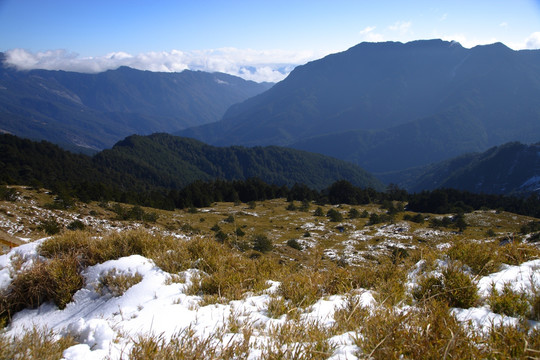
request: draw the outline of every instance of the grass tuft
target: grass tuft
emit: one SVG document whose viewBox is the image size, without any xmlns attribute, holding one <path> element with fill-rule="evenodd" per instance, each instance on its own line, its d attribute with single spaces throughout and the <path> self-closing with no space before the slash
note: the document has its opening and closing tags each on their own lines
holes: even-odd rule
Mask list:
<svg viewBox="0 0 540 360">
<path fill-rule="evenodd" d="M 357 330 L 364 322 L 370 313 L 368 308 L 362 306 L 360 297 L 350 293 L 346 298 L 343 306 L 334 311 L 334 319 L 335 323 L 334 325 L 336 332 L 340 333 Z"/>
<path fill-rule="evenodd" d="M 26 308 L 36 308 L 48 301 L 52 301 L 62 310 L 72 299 L 73 294 L 83 287 L 83 279 L 80 273 L 80 269 L 77 257 L 66 255 L 48 260 L 35 260 L 32 265 L 17 272 L 14 277 L 10 285 L 0 293 L 0 321 L 6 325 L 15 313 Z"/>
<path fill-rule="evenodd" d="M 493 312 L 509 316 L 518 317 L 527 317 L 530 312 L 530 307 L 527 295 L 523 292 L 517 292 L 513 290 L 510 283 L 504 283 L 503 286 L 502 291 L 499 292 L 493 283 L 487 301 Z"/>
<path fill-rule="evenodd" d="M 362 351 L 357 355 L 361 358 L 378 359 L 469 359 L 478 357 L 479 351 L 475 343 L 473 335 L 461 326 L 455 318 L 450 313 L 447 305 L 438 301 L 432 301 L 420 307 L 410 308 L 405 311 L 394 308 L 382 307 L 375 309 L 374 313 L 365 320 L 355 336 L 355 343 Z"/>
<path fill-rule="evenodd" d="M 451 307 L 468 308 L 474 306 L 477 302 L 479 298 L 477 285 L 473 281 L 470 276 L 453 264 L 443 269 L 441 276 L 434 274 L 421 278 L 417 286 L 413 291 L 413 297 L 417 300 L 424 302 L 428 302 L 434 300 L 445 303 Z"/>
<path fill-rule="evenodd" d="M 137 272 L 133 274 L 124 272 L 120 272 L 115 268 L 114 268 L 99 276 L 98 283 L 95 289 L 98 294 L 102 295 L 110 294 L 114 297 L 118 297 L 124 294 L 128 289 L 142 281 L 142 275 Z"/>
<path fill-rule="evenodd" d="M 279 318 L 289 312 L 289 307 L 287 303 L 283 297 L 279 296 L 272 296 L 267 303 L 267 315 L 272 318 Z"/>
<path fill-rule="evenodd" d="M 29 359 L 52 360 L 61 359 L 64 350 L 76 344 L 74 338 L 70 336 L 58 336 L 48 329 L 42 329 L 34 328 L 20 337 L 9 337 L 4 334 L 0 333 L 0 359 L 24 360 Z"/>
<path fill-rule="evenodd" d="M 484 275 L 498 271 L 501 265 L 501 258 L 499 254 L 500 246 L 493 242 L 470 242 L 472 241 L 460 240 L 462 241 L 457 241 L 448 249 L 447 254 L 450 259 L 455 261 L 457 260 L 470 267 L 473 274 L 478 275 Z"/>
</svg>

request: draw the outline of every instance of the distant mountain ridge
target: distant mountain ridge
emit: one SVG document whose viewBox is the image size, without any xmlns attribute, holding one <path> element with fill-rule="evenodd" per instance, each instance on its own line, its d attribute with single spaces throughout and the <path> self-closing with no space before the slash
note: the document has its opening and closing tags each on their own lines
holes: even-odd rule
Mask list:
<svg viewBox="0 0 540 360">
<path fill-rule="evenodd" d="M 513 142 L 491 148 L 482 153 L 468 154 L 422 168 L 410 170 L 397 174 L 388 174 L 382 177 L 383 180 L 390 181 L 403 179 L 399 185 L 411 192 L 418 192 L 424 190 L 432 190 L 438 188 L 451 188 L 479 193 L 514 195 L 521 195 L 533 193 L 540 194 L 540 143 L 529 145 Z"/>
<path fill-rule="evenodd" d="M 72 148 L 86 148 L 98 150 L 109 147 L 121 139 L 134 133 L 147 134 L 158 132 L 173 132 L 185 128 L 219 120 L 230 106 L 268 89 L 273 84 L 265 83 L 260 84 L 222 73 L 209 73 L 187 70 L 180 73 L 163 73 L 137 70 L 126 67 L 95 74 L 42 70 L 18 71 L 4 64 L 3 54 L 0 54 L 0 131 L 35 139 L 43 139 Z"/>
<path fill-rule="evenodd" d="M 295 68 L 287 78 L 267 91 L 229 108 L 221 121 L 180 131 L 179 135 L 197 138 L 208 143 L 220 145 L 237 144 L 250 146 L 276 144 L 325 154 L 356 163 L 370 171 L 378 173 L 403 169 L 439 161 L 468 152 L 483 151 L 489 147 L 511 141 L 536 142 L 540 134 L 540 50 L 514 51 L 499 43 L 466 49 L 458 43 L 439 40 L 423 40 L 406 43 L 361 43 L 344 52 L 331 55 Z"/>
<path fill-rule="evenodd" d="M 356 186 L 373 188 L 380 191 L 384 189 L 383 183 L 356 165 L 329 157 L 297 150 L 272 146 L 251 148 L 237 147 L 217 148 L 193 139 L 183 138 L 161 133 L 145 136 L 135 135 L 125 138 L 110 149 L 100 152 L 92 157 L 68 152 L 48 142 L 35 142 L 10 135 L 0 133 L 0 166 L 3 170 L 0 176 L 0 182 L 27 184 L 33 178 L 49 186 L 56 186 L 63 183 L 78 184 L 102 183 L 113 187 L 131 191 L 165 190 L 180 189 L 196 181 L 227 180 L 245 180 L 256 177 L 269 184 L 292 186 L 297 183 L 319 190 L 327 187 L 339 180 L 346 180 Z"/>
</svg>

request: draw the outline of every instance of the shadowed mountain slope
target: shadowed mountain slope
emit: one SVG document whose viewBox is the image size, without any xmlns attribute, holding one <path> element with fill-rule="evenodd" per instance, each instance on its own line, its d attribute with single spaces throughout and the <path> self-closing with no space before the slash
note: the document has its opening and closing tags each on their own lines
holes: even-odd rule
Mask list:
<svg viewBox="0 0 540 360">
<path fill-rule="evenodd" d="M 214 144 L 268 145 L 275 144 L 326 154 L 354 162 L 371 171 L 378 172 L 393 171 L 426 164 L 473 151 L 484 151 L 489 147 L 510 141 L 537 142 L 540 131 L 540 50 L 514 51 L 499 43 L 467 49 L 457 43 L 438 40 L 426 40 L 407 43 L 362 43 L 350 49 L 298 67 L 284 80 L 267 91 L 230 108 L 221 121 L 185 130 L 180 133 Z"/>
<path fill-rule="evenodd" d="M 146 134 L 157 132 L 173 132 L 185 128 L 219 120 L 230 106 L 268 89 L 272 84 L 260 84 L 225 74 L 194 71 L 184 71 L 180 73 L 163 73 L 137 70 L 126 67 L 95 74 L 43 70 L 19 71 L 5 65 L 0 53 L 0 131 L 35 139 L 44 139 L 72 149 L 91 149 L 98 150 L 110 147 L 116 142 L 133 133 Z"/>
<path fill-rule="evenodd" d="M 383 180 L 390 181 L 401 179 L 400 185 L 413 193 L 425 190 L 432 190 L 438 188 L 452 188 L 479 193 L 523 195 L 535 192 L 540 194 L 540 143 L 532 145 L 525 145 L 517 142 L 513 142 L 489 149 L 482 153 L 472 153 L 421 168 L 408 170 L 395 174 L 388 174 L 381 176 Z"/>
</svg>

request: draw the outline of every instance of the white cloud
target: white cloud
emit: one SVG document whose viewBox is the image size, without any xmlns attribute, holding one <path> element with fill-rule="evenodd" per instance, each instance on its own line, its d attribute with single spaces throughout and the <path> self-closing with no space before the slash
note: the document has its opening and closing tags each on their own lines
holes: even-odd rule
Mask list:
<svg viewBox="0 0 540 360">
<path fill-rule="evenodd" d="M 399 21 L 388 27 L 390 30 L 399 32 L 402 35 L 406 34 L 411 31 L 410 30 L 412 23 L 410 22 Z"/>
<path fill-rule="evenodd" d="M 540 49 L 540 32 L 534 32 L 526 39 L 525 48 L 530 49 Z"/>
<path fill-rule="evenodd" d="M 198 50 L 185 52 L 177 50 L 166 52 L 150 52 L 133 55 L 123 52 L 115 52 L 99 57 L 81 57 L 77 54 L 71 53 L 64 50 L 57 50 L 33 53 L 22 49 L 14 49 L 6 52 L 6 63 L 22 70 L 38 69 L 74 71 L 78 72 L 95 73 L 126 66 L 142 70 L 169 72 L 179 72 L 187 69 L 211 72 L 222 72 L 241 77 L 248 80 L 277 82 L 285 78 L 295 66 L 320 57 L 324 55 L 309 51 L 260 50 L 229 48 Z"/>
<path fill-rule="evenodd" d="M 359 32 L 360 34 L 361 35 L 365 35 L 372 32 L 373 31 L 374 31 L 376 27 L 373 27 L 369 26 L 365 28 Z"/>
<path fill-rule="evenodd" d="M 496 38 L 471 38 L 461 33 L 449 35 L 434 35 L 435 38 L 439 38 L 446 41 L 455 41 L 459 43 L 466 48 L 472 48 L 478 45 L 484 45 L 491 44 L 501 41 Z"/>
<path fill-rule="evenodd" d="M 445 21 L 447 18 L 448 14 L 446 13 L 444 13 L 439 19 L 440 22 Z"/>
<path fill-rule="evenodd" d="M 508 27 L 508 23 L 506 22 L 502 22 L 498 25 L 501 27 L 506 28 Z"/>
<path fill-rule="evenodd" d="M 448 41 L 456 41 L 460 43 L 463 47 L 467 48 L 471 48 L 478 45 L 483 45 L 492 44 L 498 42 L 503 42 L 507 46 L 512 49 L 516 50 L 531 49 L 540 49 L 540 30 L 539 32 L 535 32 L 530 35 L 525 39 L 520 40 L 516 41 L 503 41 L 495 37 L 487 38 L 480 38 L 467 36 L 462 33 L 457 33 L 449 35 L 442 35 L 437 32 L 433 32 L 432 37 L 437 38 Z"/>
<path fill-rule="evenodd" d="M 372 26 L 368 26 L 359 32 L 359 36 L 360 35 L 362 40 L 364 41 L 371 42 L 379 42 L 384 41 L 384 38 L 382 34 L 373 31 L 377 28 Z"/>
</svg>

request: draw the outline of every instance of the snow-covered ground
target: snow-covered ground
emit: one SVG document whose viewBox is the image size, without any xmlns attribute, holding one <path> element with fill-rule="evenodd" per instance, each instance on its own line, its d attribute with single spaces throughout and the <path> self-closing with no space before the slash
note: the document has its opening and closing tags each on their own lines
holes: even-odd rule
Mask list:
<svg viewBox="0 0 540 360">
<path fill-rule="evenodd" d="M 73 336 L 80 343 L 65 350 L 64 359 L 103 359 L 107 357 L 117 359 L 128 352 L 138 335 L 155 334 L 168 338 L 188 328 L 197 336 L 204 338 L 225 328 L 231 320 L 248 322 L 258 332 L 250 341 L 253 347 L 251 358 L 257 358 L 258 350 L 267 340 L 265 330 L 284 323 L 286 316 L 276 319 L 268 317 L 265 309 L 272 293 L 276 291 L 279 283 L 268 280 L 268 289 L 261 294 L 246 296 L 244 300 L 232 301 L 226 305 L 218 304 L 199 307 L 200 296 L 186 295 L 185 291 L 198 270 L 189 270 L 183 273 L 184 283 L 171 282 L 169 274 L 156 267 L 152 261 L 139 255 L 133 255 L 93 266 L 84 270 L 85 286 L 74 295 L 73 300 L 61 311 L 53 303 L 46 303 L 35 309 L 26 309 L 15 315 L 6 335 L 17 336 L 34 327 L 52 329 L 56 334 Z M 114 269 L 118 273 L 142 274 L 142 280 L 117 297 L 97 291 L 100 276 Z M 332 324 L 334 311 L 343 305 L 344 296 L 333 296 L 326 299 L 321 299 L 302 315 L 302 320 L 328 326 Z M 0 257 L 0 289 L 7 287 L 11 281 L 12 259 L 23 257 L 28 265 L 38 256 L 36 252 L 39 241 L 19 247 Z M 348 335 L 332 339 L 337 346 L 335 359 L 353 359 L 356 349 Z M 375 303 L 371 293 L 367 291 L 359 294 L 363 307 Z M 229 333 L 224 339 L 224 345 L 239 334 Z"/>
<path fill-rule="evenodd" d="M 255 331 L 250 340 L 251 351 L 250 358 L 255 359 L 260 355 L 260 348 L 268 341 L 267 330 L 286 321 L 285 315 L 277 319 L 268 317 L 267 304 L 280 283 L 268 281 L 268 288 L 260 294 L 249 294 L 242 300 L 232 301 L 227 304 L 218 304 L 199 306 L 200 297 L 186 294 L 186 290 L 198 270 L 192 269 L 181 274 L 185 281 L 181 283 L 171 281 L 171 276 L 157 267 L 151 260 L 137 254 L 89 267 L 84 272 L 85 286 L 74 295 L 73 301 L 62 310 L 50 303 L 41 304 L 40 308 L 23 310 L 15 315 L 7 331 L 7 335 L 19 335 L 34 327 L 51 329 L 59 335 L 71 334 L 80 343 L 64 351 L 64 359 L 118 359 L 127 353 L 138 335 L 155 334 L 168 338 L 188 328 L 197 336 L 203 338 L 227 328 L 230 321 L 249 323 Z M 508 281 L 517 290 L 529 290 L 533 284 L 540 284 L 540 260 L 533 260 L 518 266 L 506 266 L 501 271 L 482 278 L 478 281 L 480 294 L 486 296 L 493 283 L 498 288 Z M 344 307 L 345 296 L 332 296 L 321 299 L 301 315 L 301 321 L 315 322 L 321 326 L 332 326 L 334 310 Z M 36 251 L 39 241 L 21 246 L 0 257 L 0 289 L 9 285 L 13 268 L 12 259 L 24 259 L 28 265 L 38 256 Z M 119 296 L 97 290 L 100 277 L 113 269 L 120 273 L 140 274 L 143 279 Z M 485 328 L 498 323 L 517 323 L 518 319 L 496 315 L 486 306 L 481 308 L 453 309 L 454 314 L 461 321 L 471 321 L 479 328 Z M 337 346 L 332 359 L 355 359 L 356 347 L 350 334 L 346 333 L 330 339 Z M 362 306 L 377 306 L 369 290 L 359 293 Z M 227 344 L 241 334 L 224 330 L 223 344 Z M 539 322 L 531 322 L 531 326 L 540 326 Z M 414 281 L 414 271 L 409 278 Z"/>
</svg>

